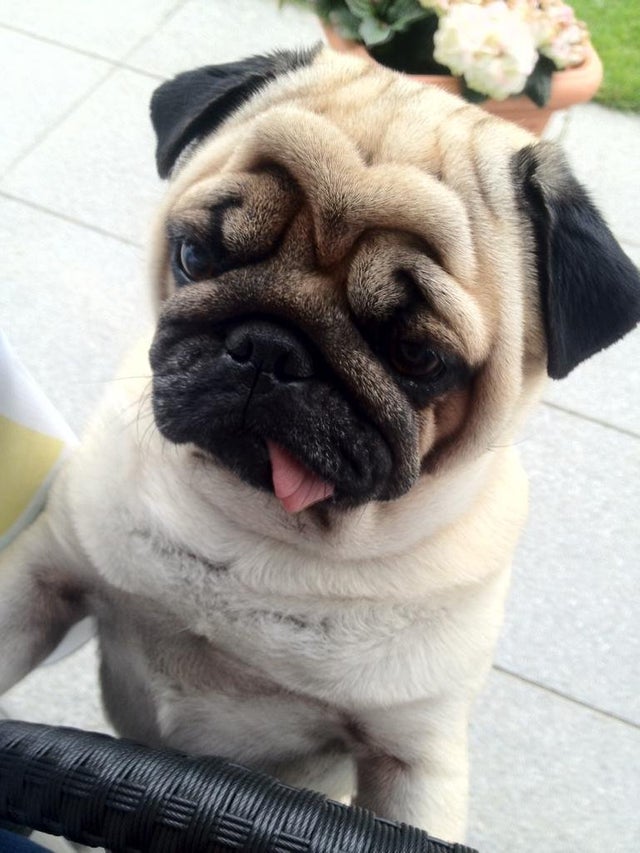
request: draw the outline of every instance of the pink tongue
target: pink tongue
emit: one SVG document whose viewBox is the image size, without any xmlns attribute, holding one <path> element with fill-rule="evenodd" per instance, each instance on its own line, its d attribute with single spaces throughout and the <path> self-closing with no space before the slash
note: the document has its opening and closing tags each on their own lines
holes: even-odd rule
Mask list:
<svg viewBox="0 0 640 853">
<path fill-rule="evenodd" d="M 297 513 L 318 502 L 330 497 L 334 491 L 334 487 L 306 468 L 286 450 L 273 442 L 267 440 L 267 445 L 272 468 L 272 478 L 274 491 L 276 496 L 285 510 L 290 513 Z"/>
</svg>

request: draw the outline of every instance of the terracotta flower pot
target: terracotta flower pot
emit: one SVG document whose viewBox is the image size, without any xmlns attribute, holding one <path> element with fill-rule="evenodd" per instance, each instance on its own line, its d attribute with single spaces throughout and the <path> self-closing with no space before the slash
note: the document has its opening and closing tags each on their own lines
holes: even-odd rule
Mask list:
<svg viewBox="0 0 640 853">
<path fill-rule="evenodd" d="M 513 96 L 501 101 L 489 99 L 479 105 L 491 113 L 514 122 L 529 131 L 537 135 L 541 134 L 555 111 L 580 103 L 589 101 L 597 91 L 602 81 L 603 71 L 601 60 L 590 44 L 585 61 L 578 67 L 555 72 L 552 77 L 551 97 L 545 107 L 539 107 L 526 96 Z M 371 62 L 375 62 L 363 45 L 344 38 L 324 22 L 323 27 L 328 44 L 335 50 L 364 57 Z M 419 75 L 411 74 L 412 78 L 420 82 L 438 86 L 448 92 L 459 95 L 461 91 L 459 79 L 451 76 L 443 75 Z"/>
</svg>

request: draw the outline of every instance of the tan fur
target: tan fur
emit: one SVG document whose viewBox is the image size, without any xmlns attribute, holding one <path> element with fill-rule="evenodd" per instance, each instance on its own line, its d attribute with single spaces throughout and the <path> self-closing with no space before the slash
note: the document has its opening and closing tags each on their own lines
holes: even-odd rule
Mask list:
<svg viewBox="0 0 640 853">
<path fill-rule="evenodd" d="M 49 625 L 53 606 L 30 593 L 44 578 L 72 577 L 77 593 L 72 614 L 59 607 L 68 622 L 86 611 L 98 614 L 106 704 L 121 732 L 138 739 L 229 756 L 338 797 L 354 793 L 356 801 L 387 817 L 418 824 L 436 835 L 462 841 L 466 812 L 466 732 L 471 704 L 484 679 L 501 622 L 511 557 L 526 514 L 527 486 L 512 444 L 520 423 L 539 395 L 545 377 L 546 349 L 537 289 L 531 228 L 520 211 L 510 165 L 512 153 L 534 141 L 529 135 L 437 90 L 325 50 L 310 65 L 269 84 L 181 162 L 159 214 L 152 249 L 152 279 L 163 318 L 211 323 L 254 312 L 286 320 L 311 338 L 351 397 L 402 446 L 416 483 L 402 497 L 346 510 L 323 505 L 290 517 L 270 494 L 251 488 L 190 445 L 171 446 L 154 428 L 148 381 L 130 378 L 114 385 L 77 454 L 56 483 L 45 516 L 2 559 L 0 570 L 0 693 L 40 659 L 51 639 L 16 633 L 16 607 Z M 423 300 L 410 321 L 413 331 L 463 359 L 474 372 L 469 384 L 415 411 L 358 330 L 358 323 L 392 317 L 410 289 Z M 242 203 L 225 209 L 221 237 L 230 265 L 219 277 L 176 290 L 170 270 L 167 227 L 205 233 L 211 207 L 230 196 Z M 146 340 L 130 357 L 122 376 L 149 376 Z"/>
</svg>

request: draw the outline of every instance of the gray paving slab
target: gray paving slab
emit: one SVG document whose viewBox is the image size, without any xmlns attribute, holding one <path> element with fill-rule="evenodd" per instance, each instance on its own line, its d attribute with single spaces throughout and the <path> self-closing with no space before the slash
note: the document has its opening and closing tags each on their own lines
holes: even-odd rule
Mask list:
<svg viewBox="0 0 640 853">
<path fill-rule="evenodd" d="M 543 137 L 545 140 L 558 141 L 562 136 L 567 122 L 569 111 L 568 109 L 564 110 L 558 110 L 553 112 L 546 127 L 543 132 Z"/>
<path fill-rule="evenodd" d="M 637 729 L 580 707 L 495 671 L 477 704 L 472 726 L 471 748 L 472 758 L 470 832 L 468 840 L 484 853 L 629 853 L 637 848 L 640 837 L 640 773 L 640 733 Z"/>
<path fill-rule="evenodd" d="M 152 214 L 161 192 L 161 184 L 156 176 L 154 160 L 155 140 L 148 115 L 150 96 L 158 82 L 135 72 L 121 69 L 111 76 L 33 151 L 18 164 L 0 183 L 0 189 L 31 202 L 115 234 L 125 239 L 142 242 L 146 239 Z"/>
<path fill-rule="evenodd" d="M 635 247 L 640 247 L 640 233 L 638 229 L 640 174 L 640 115 L 618 112 L 596 104 L 585 104 L 571 110 L 561 140 L 577 177 L 589 187 L 593 197 L 604 213 L 613 231 L 619 239 Z"/>
<path fill-rule="evenodd" d="M 76 727 L 88 730 L 113 733 L 102 711 L 98 682 L 98 657 L 96 642 L 92 640 L 75 653 L 54 664 L 37 668 L 2 697 L 2 707 L 9 718 L 38 723 Z"/>
<path fill-rule="evenodd" d="M 44 847 L 50 853 L 78 853 L 78 848 L 68 842 L 64 839 L 57 836 L 54 836 L 39 832 L 33 832 L 30 837 L 31 841 Z"/>
<path fill-rule="evenodd" d="M 280 48 L 297 48 L 313 44 L 321 39 L 321 29 L 315 16 L 290 4 L 279 10 L 276 0 L 234 0 L 233 4 L 208 0 L 189 0 L 149 39 L 128 57 L 127 63 L 164 76 L 203 65 L 230 61 Z"/>
<path fill-rule="evenodd" d="M 640 440 L 562 412 L 544 408 L 536 414 L 523 433 L 519 448 L 531 480 L 530 519 L 515 559 L 513 584 L 507 607 L 506 624 L 496 657 L 499 665 L 624 718 L 640 722 L 640 697 L 638 666 L 640 643 L 638 557 L 640 553 Z"/>
<path fill-rule="evenodd" d="M 3 330 L 26 365 L 75 431 L 80 430 L 89 412 L 111 379 L 120 357 L 150 319 L 144 251 L 14 201 L 0 198 L 0 244 L 4 247 L 0 273 L 0 315 Z"/>
<path fill-rule="evenodd" d="M 640 246 L 636 245 L 631 245 L 623 241 L 621 244 L 626 253 L 635 264 L 640 269 Z M 639 199 L 638 207 L 640 208 L 640 201 Z"/>
<path fill-rule="evenodd" d="M 0 79 L 0 102 L 2 106 L 2 131 L 0 135 L 0 176 L 20 156 L 32 146 L 52 124 L 61 119 L 73 105 L 110 71 L 108 63 L 72 52 L 54 45 L 44 43 L 18 33 L 0 28 L 0 54 L 3 58 Z"/>
<path fill-rule="evenodd" d="M 88 2 L 84 0 L 28 0 L 2 0 L 0 7 L 0 23 L 23 30 L 43 38 L 53 40 L 78 49 L 102 55 L 115 60 L 121 59 L 146 35 L 152 32 L 163 20 L 167 13 L 180 4 L 181 0 L 114 0 L 107 2 Z"/>
<path fill-rule="evenodd" d="M 548 385 L 543 398 L 556 405 L 615 426 L 640 436 L 640 352 L 640 330 L 636 330 L 621 341 L 581 365 L 565 379 Z"/>
</svg>

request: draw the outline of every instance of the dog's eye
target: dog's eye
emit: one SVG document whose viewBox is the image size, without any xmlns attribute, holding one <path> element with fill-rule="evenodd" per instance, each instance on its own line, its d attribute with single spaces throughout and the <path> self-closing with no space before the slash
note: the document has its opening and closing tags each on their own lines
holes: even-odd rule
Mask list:
<svg viewBox="0 0 640 853">
<path fill-rule="evenodd" d="M 415 378 L 433 381 L 440 378 L 446 370 L 446 366 L 441 356 L 431 348 L 426 342 L 397 336 L 392 339 L 389 354 L 390 361 L 394 368 L 401 374 Z"/>
<path fill-rule="evenodd" d="M 215 270 L 215 258 L 212 251 L 204 245 L 185 240 L 180 243 L 176 254 L 179 267 L 182 273 L 191 281 L 199 281 L 212 277 Z"/>
</svg>

